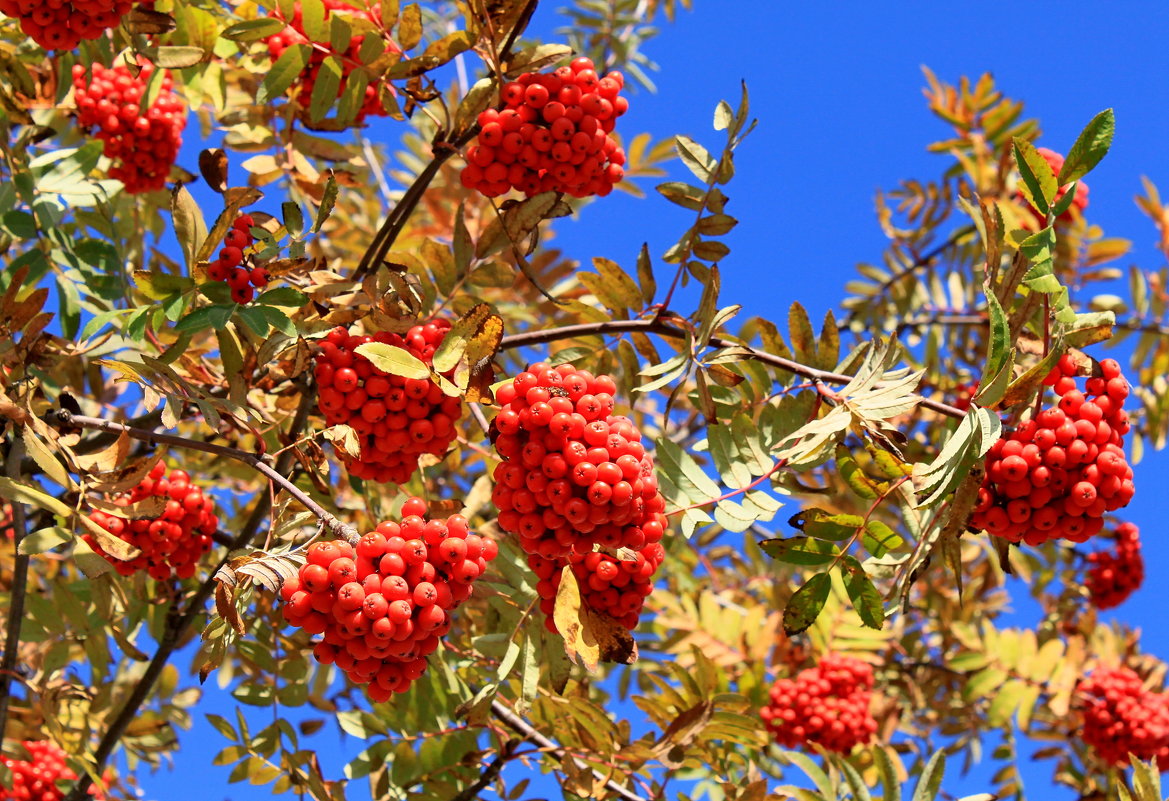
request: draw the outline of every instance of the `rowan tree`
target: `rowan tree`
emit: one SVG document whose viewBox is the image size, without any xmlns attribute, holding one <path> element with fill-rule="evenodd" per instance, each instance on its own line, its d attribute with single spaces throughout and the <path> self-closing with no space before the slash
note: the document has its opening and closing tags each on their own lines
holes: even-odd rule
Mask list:
<svg viewBox="0 0 1169 801">
<path fill-rule="evenodd" d="M 1073 142 L 1054 142 L 985 76 L 949 85 L 926 71 L 928 107 L 949 131 L 929 148 L 947 158 L 939 176 L 908 180 L 877 198 L 888 247 L 844 287 L 838 309 L 807 311 L 793 291 L 786 320 L 751 317 L 719 288 L 734 219 L 734 156 L 755 128 L 745 84 L 714 109 L 713 131 L 655 142 L 622 119 L 648 85 L 646 40 L 686 2 L 576 2 L 566 40 L 538 42 L 526 33 L 537 1 L 426 3 L 301 0 L 229 3 L 0 0 L 0 235 L 8 257 L 0 273 L 1 601 L 7 620 L 0 663 L 1 798 L 136 798 L 181 750 L 193 716 L 206 716 L 223 739 L 213 786 L 245 781 L 311 799 L 527 797 L 528 772 L 550 773 L 567 798 L 855 799 L 940 796 L 947 754 L 968 765 L 988 744 L 998 767 L 986 797 L 1021 797 L 1019 741 L 1039 741 L 1053 780 L 1088 798 L 1160 799 L 1158 766 L 1169 766 L 1169 708 L 1164 665 L 1130 628 L 1097 617 L 1141 588 L 1140 533 L 1123 515 L 1140 483 L 1139 457 L 1169 435 L 1165 269 L 1129 268 L 1127 296 L 1101 292 L 1128 248 L 1091 221 L 1094 207 L 1120 201 L 1089 192 L 1086 179 L 1113 141 L 1113 112 L 1102 110 Z M 613 190 L 641 195 L 676 157 L 691 177 L 657 184 L 642 213 L 685 210 L 690 221 L 666 253 L 632 252 L 621 262 L 556 249 L 556 219 L 588 216 Z M 212 696 L 272 712 L 260 728 L 200 708 Z M 338 731 L 361 742 L 345 765 L 319 760 L 313 743 Z M 1140 203 L 1169 251 L 1169 211 L 1149 182 Z M 1004 618 L 1016 594 L 1030 594 L 1043 613 L 1030 628 Z M 176 162 L 181 141 L 215 131 L 224 145 Z M 384 116 L 397 133 L 391 142 L 370 141 L 366 125 Z"/>
</svg>

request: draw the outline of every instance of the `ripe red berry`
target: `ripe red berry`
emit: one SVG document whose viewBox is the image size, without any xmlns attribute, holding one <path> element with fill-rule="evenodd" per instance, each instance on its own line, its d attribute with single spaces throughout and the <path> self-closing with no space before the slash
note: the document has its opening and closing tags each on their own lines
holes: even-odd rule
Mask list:
<svg viewBox="0 0 1169 801">
<path fill-rule="evenodd" d="M 1141 677 L 1126 666 L 1114 667 L 1098 667 L 1077 685 L 1075 696 L 1076 703 L 1083 713 L 1082 740 L 1107 764 L 1119 766 L 1129 765 L 1129 753 L 1142 760 L 1157 759 L 1161 765 L 1169 758 L 1169 693 L 1145 691 Z"/>
<path fill-rule="evenodd" d="M 352 545 L 342 540 L 316 543 L 308 549 L 306 562 L 280 591 L 285 603 L 282 612 L 287 622 L 314 634 L 324 634 L 325 641 L 313 650 L 318 661 L 337 664 L 355 684 L 364 685 L 371 698 L 378 701 L 384 692 L 404 692 L 426 669 L 425 657 L 437 648 L 438 638 L 450 628 L 449 612 L 472 593 L 470 583 L 497 553 L 493 541 L 470 534 L 464 517 L 425 521 L 416 514 L 408 514 L 399 521 L 384 521 Z M 478 562 L 461 560 L 453 564 L 437 546 L 432 552 L 420 539 L 404 540 L 397 532 L 421 531 L 425 537 L 441 529 L 445 535 L 441 548 L 458 541 L 468 554 L 467 542 L 474 536 Z M 426 513 L 426 503 L 418 498 L 409 498 L 404 505 L 403 511 Z M 412 564 L 408 569 L 402 555 L 408 556 Z"/>
<path fill-rule="evenodd" d="M 0 801 L 59 801 L 65 797 L 65 792 L 58 785 L 68 786 L 79 777 L 66 763 L 66 754 L 56 743 L 46 740 L 24 740 L 20 745 L 29 756 L 27 760 L 9 756 L 3 757 L 2 762 L 9 772 L 10 782 L 0 788 Z M 94 785 L 89 788 L 89 795 L 98 800 L 106 798 Z M 113 778 L 107 775 L 107 782 Z"/>
<path fill-rule="evenodd" d="M 108 176 L 122 182 L 127 192 L 132 194 L 163 189 L 178 154 L 187 117 L 187 107 L 174 91 L 172 79 L 168 72 L 162 76 L 157 97 L 144 114 L 140 114 L 140 101 L 155 68 L 147 63 L 136 73 L 121 62 L 111 69 L 94 62 L 91 75 L 82 65 L 75 65 L 72 73 L 78 122 L 82 127 L 94 129 L 94 135 L 104 143 L 103 153 L 114 162 Z M 59 7 L 62 12 L 73 15 L 73 4 L 65 3 Z"/>
<path fill-rule="evenodd" d="M 173 575 L 183 579 L 193 577 L 198 560 L 210 549 L 218 523 L 211 500 L 197 487 L 190 486 L 188 474 L 178 469 L 167 474 L 165 465 L 158 461 L 149 475 L 128 493 L 111 499 L 118 506 L 128 506 L 151 497 L 166 499 L 159 517 L 129 520 L 110 513 L 96 511 L 88 515 L 92 521 L 139 550 L 139 555 L 128 561 L 122 561 L 107 553 L 96 538 L 88 533 L 83 537 L 94 551 L 104 556 L 124 576 L 142 570 L 157 580 L 167 580 Z"/>
<path fill-rule="evenodd" d="M 873 668 L 857 659 L 835 654 L 826 654 L 815 667 L 800 671 L 795 678 L 781 678 L 770 689 L 768 704 L 761 708 L 760 715 L 765 726 L 783 747 L 794 748 L 816 743 L 828 750 L 847 755 L 858 745 L 869 742 L 877 732 L 877 723 L 869 711 L 874 683 Z"/>
</svg>

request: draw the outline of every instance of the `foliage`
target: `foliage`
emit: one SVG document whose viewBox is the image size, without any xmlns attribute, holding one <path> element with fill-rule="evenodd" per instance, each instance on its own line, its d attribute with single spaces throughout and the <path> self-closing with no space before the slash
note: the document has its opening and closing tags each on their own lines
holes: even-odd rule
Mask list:
<svg viewBox="0 0 1169 801">
<path fill-rule="evenodd" d="M 945 778 L 989 753 L 998 767 L 986 798 L 1024 797 L 1017 767 L 1021 740 L 1035 741 L 1055 780 L 1086 797 L 1161 798 L 1157 769 L 1136 760 L 1129 774 L 1105 763 L 1078 738 L 1077 681 L 1097 665 L 1129 665 L 1152 690 L 1163 684 L 1166 664 L 1142 651 L 1137 631 L 1100 623 L 1084 583 L 1085 553 L 1063 541 L 1023 547 L 969 528 L 988 450 L 1039 405 L 1043 379 L 1065 353 L 1087 374 L 1094 355 L 1122 343 L 1133 393 L 1131 462 L 1169 440 L 1167 271 L 1116 267 L 1129 244 L 1109 236 L 1073 201 L 1113 139 L 1111 110 L 1091 119 L 1057 173 L 1037 148 L 1041 129 L 986 76 L 951 87 L 926 71 L 928 108 L 952 130 L 928 149 L 948 157 L 942 175 L 880 193 L 876 210 L 889 247 L 845 286 L 841 310 L 814 316 L 794 298 L 786 320 L 741 317 L 743 306 L 721 295 L 736 154 L 754 128 L 747 86 L 714 108 L 713 133 L 658 142 L 625 129 L 625 190 L 638 196 L 675 156 L 689 176 L 657 183 L 646 213 L 681 206 L 689 221 L 667 251 L 579 263 L 554 247 L 555 218 L 590 215 L 589 201 L 547 193 L 499 202 L 465 190 L 458 176 L 482 110 L 498 107 L 505 82 L 565 62 L 573 49 L 652 88 L 646 42 L 688 2 L 577 2 L 567 9 L 569 46 L 525 38 L 535 2 L 381 3 L 358 14 L 310 0 L 268 8 L 161 0 L 75 51 L 47 55 L 6 18 L 0 24 L 0 244 L 0 414 L 11 541 L 0 542 L 0 601 L 9 622 L 0 680 L 5 755 L 27 740 L 55 740 L 80 779 L 73 800 L 94 780 L 113 798 L 130 797 L 173 757 L 203 698 L 218 693 L 273 714 L 259 730 L 243 715 L 206 717 L 223 738 L 215 776 L 318 799 L 423 798 L 525 797 L 524 766 L 553 773 L 566 797 L 722 799 L 936 799 Z M 614 376 L 618 406 L 649 439 L 672 528 L 640 629 L 631 640 L 582 602 L 576 579 L 561 582 L 555 623 L 577 622 L 568 643 L 543 625 L 536 579 L 516 541 L 500 535 L 491 501 L 493 388 L 537 360 Z M 396 514 L 412 494 L 496 537 L 500 551 L 412 690 L 379 704 L 310 654 L 312 635 L 285 625 L 276 588 L 303 564 L 305 547 L 321 534 L 350 539 Z M 336 326 L 400 333 L 439 316 L 453 327 L 429 362 L 395 345 L 363 345 L 362 355 L 384 372 L 433 384 L 465 407 L 449 452 L 421 457 L 421 470 L 400 487 L 356 478 L 343 468 L 362 448 L 352 425 L 326 425 L 316 406 L 313 357 Z M 132 194 L 108 176 L 109 156 L 74 123 L 73 65 L 149 63 L 168 70 L 202 137 L 222 130 L 224 148 L 201 153 L 197 175 L 175 166 L 169 190 Z M 219 544 L 191 580 L 121 577 L 86 541 L 121 559 L 134 554 L 89 516 L 141 483 L 163 458 L 216 497 Z M 834 652 L 873 666 L 876 740 L 847 754 L 775 746 L 758 716 L 772 685 Z M 242 212 L 253 215 L 251 255 L 274 285 L 242 305 L 207 270 Z M 313 741 L 340 731 L 362 743 L 348 765 L 322 764 Z M 1153 220 L 1169 258 L 1169 210 L 1150 181 L 1138 203 Z M 1032 628 L 1005 624 L 1013 593 L 1029 593 L 1043 610 Z M 401 146 L 391 153 L 360 126 L 366 115 L 388 117 Z M 273 56 L 266 45 L 296 14 L 308 37 Z M 312 89 L 297 81 L 321 47 Z"/>
</svg>

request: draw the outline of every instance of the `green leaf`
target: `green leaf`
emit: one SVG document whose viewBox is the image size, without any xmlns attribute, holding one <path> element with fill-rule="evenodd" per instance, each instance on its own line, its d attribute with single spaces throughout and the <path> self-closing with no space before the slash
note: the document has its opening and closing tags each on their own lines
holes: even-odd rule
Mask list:
<svg viewBox="0 0 1169 801">
<path fill-rule="evenodd" d="M 1050 166 L 1032 143 L 1019 137 L 1013 137 L 1014 154 L 1022 181 L 1022 189 L 1029 202 L 1043 215 L 1047 215 L 1058 188 L 1057 180 Z"/>
<path fill-rule="evenodd" d="M 806 535 L 820 539 L 832 541 L 842 541 L 856 535 L 866 522 L 861 516 L 852 514 L 834 514 L 818 508 L 810 508 L 801 511 L 789 519 L 789 525 L 800 530 Z"/>
<path fill-rule="evenodd" d="M 236 23 L 225 29 L 220 35 L 224 38 L 240 42 L 249 42 L 267 38 L 274 34 L 282 32 L 287 26 L 283 20 L 267 17 L 262 17 Z"/>
<path fill-rule="evenodd" d="M 324 120 L 338 99 L 343 75 L 342 63 L 336 55 L 330 55 L 321 63 L 309 102 L 309 117 L 312 122 L 317 123 Z"/>
<path fill-rule="evenodd" d="M 850 555 L 844 555 L 841 560 L 841 568 L 847 593 L 863 624 L 868 627 L 880 630 L 883 626 L 885 615 L 882 598 L 858 560 Z"/>
<path fill-rule="evenodd" d="M 192 46 L 162 46 L 155 48 L 147 48 L 141 51 L 155 66 L 166 69 L 179 69 L 193 66 L 203 61 L 205 54 L 203 48 Z"/>
<path fill-rule="evenodd" d="M 74 539 L 73 533 L 62 527 L 55 526 L 40 529 L 27 535 L 21 540 L 18 552 L 24 555 L 31 555 L 43 553 L 61 545 L 70 542 Z"/>
<path fill-rule="evenodd" d="M 324 223 L 326 222 L 334 206 L 339 189 L 334 175 L 331 170 L 328 173 L 328 177 L 313 227 L 313 232 L 319 232 Z"/>
<path fill-rule="evenodd" d="M 694 502 L 699 503 L 721 496 L 721 491 L 719 487 L 681 446 L 664 437 L 656 442 L 656 453 L 658 460 L 658 472 L 668 478 Z"/>
<path fill-rule="evenodd" d="M 307 44 L 300 43 L 289 46 L 279 57 L 265 76 L 257 93 L 256 102 L 260 105 L 265 105 L 275 98 L 283 95 L 304 70 L 308 64 L 311 54 L 311 47 Z"/>
<path fill-rule="evenodd" d="M 217 304 L 210 306 L 202 307 L 195 310 L 179 321 L 174 330 L 179 333 L 200 331 L 208 328 L 217 329 L 222 328 L 232 316 L 235 308 L 235 304 Z"/>
<path fill-rule="evenodd" d="M 725 425 L 710 425 L 707 432 L 710 453 L 721 478 L 729 487 L 736 489 L 744 489 L 751 483 L 753 476 L 740 456 L 731 428 Z"/>
<path fill-rule="evenodd" d="M 663 183 L 656 186 L 656 190 L 672 202 L 689 210 L 697 211 L 703 207 L 704 190 L 681 182 L 672 181 Z"/>
<path fill-rule="evenodd" d="M 788 601 L 783 612 L 783 626 L 786 634 L 790 636 L 805 631 L 815 620 L 823 609 L 830 593 L 831 581 L 829 573 L 817 573 L 797 590 Z"/>
<path fill-rule="evenodd" d="M 325 22 L 326 10 L 322 0 L 300 0 L 301 20 L 305 35 L 312 41 L 323 41 L 329 38 L 329 29 Z"/>
<path fill-rule="evenodd" d="M 980 388 L 989 386 L 1005 366 L 1009 366 L 1011 348 L 1009 320 L 994 292 L 988 290 L 986 293 L 990 332 L 987 345 L 987 358 L 979 384 Z M 985 400 L 984 405 L 993 404 L 997 399 Z"/>
<path fill-rule="evenodd" d="M 265 291 L 255 299 L 255 303 L 272 306 L 301 307 L 307 302 L 306 296 L 295 288 L 285 286 Z"/>
<path fill-rule="evenodd" d="M 188 190 L 180 182 L 171 194 L 171 210 L 174 227 L 188 267 L 193 266 L 197 250 L 207 236 L 207 228 L 201 210 Z"/>
<path fill-rule="evenodd" d="M 763 551 L 777 560 L 790 564 L 805 566 L 817 566 L 831 564 L 839 550 L 830 543 L 803 536 L 796 536 L 788 538 L 775 538 L 763 540 L 757 543 Z"/>
<path fill-rule="evenodd" d="M 415 379 L 429 379 L 431 374 L 430 368 L 414 355 L 403 348 L 384 343 L 370 342 L 357 347 L 355 352 L 369 359 L 374 366 L 385 373 Z"/>
<path fill-rule="evenodd" d="M 713 184 L 713 173 L 717 166 L 717 162 L 705 148 L 687 136 L 677 135 L 674 139 L 676 148 L 680 158 L 690 171 L 701 181 L 705 184 Z"/>
<path fill-rule="evenodd" d="M 1070 150 L 1060 171 L 1058 181 L 1062 185 L 1078 180 L 1092 170 L 1109 151 L 1114 134 L 1115 122 L 1113 109 L 1109 108 L 1097 114 L 1082 131 Z"/>
<path fill-rule="evenodd" d="M 911 801 L 933 801 L 937 796 L 944 773 L 945 763 L 945 752 L 938 750 L 930 759 L 923 771 Z"/>
</svg>

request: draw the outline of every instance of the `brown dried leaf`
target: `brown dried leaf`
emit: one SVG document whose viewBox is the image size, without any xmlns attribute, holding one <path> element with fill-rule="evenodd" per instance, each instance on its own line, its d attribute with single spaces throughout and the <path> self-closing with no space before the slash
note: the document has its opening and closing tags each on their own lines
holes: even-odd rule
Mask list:
<svg viewBox="0 0 1169 801">
<path fill-rule="evenodd" d="M 229 587 L 225 582 L 217 581 L 215 591 L 215 602 L 217 614 L 223 619 L 235 630 L 237 634 L 242 636 L 246 634 L 246 627 L 234 602 L 233 591 L 234 587 Z"/>
<path fill-rule="evenodd" d="M 571 567 L 565 566 L 562 571 L 561 583 L 555 600 L 554 621 L 564 639 L 566 654 L 591 672 L 595 672 L 600 661 L 622 664 L 633 664 L 638 656 L 637 646 L 630 632 L 613 618 L 591 609 L 584 601 Z"/>
<path fill-rule="evenodd" d="M 175 19 L 168 14 L 156 11 L 143 5 L 139 5 L 132 8 L 123 20 L 123 24 L 131 34 L 163 34 L 175 30 L 176 26 Z"/>
<path fill-rule="evenodd" d="M 198 159 L 200 172 L 210 188 L 217 192 L 222 193 L 227 190 L 228 170 L 229 163 L 226 153 L 221 149 L 206 149 L 200 152 Z"/>
<path fill-rule="evenodd" d="M 88 473 L 107 473 L 126 463 L 132 442 L 131 438 L 123 431 L 110 446 L 91 454 L 74 453 L 73 463 L 81 470 Z"/>
</svg>

